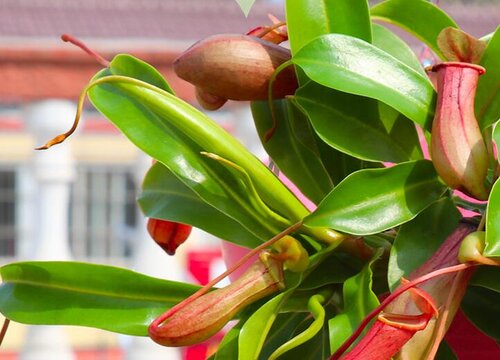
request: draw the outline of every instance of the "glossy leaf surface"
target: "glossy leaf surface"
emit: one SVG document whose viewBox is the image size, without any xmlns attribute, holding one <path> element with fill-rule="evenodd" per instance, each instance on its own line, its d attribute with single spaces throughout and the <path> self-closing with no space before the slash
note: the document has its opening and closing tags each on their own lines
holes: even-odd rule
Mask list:
<svg viewBox="0 0 500 360">
<path fill-rule="evenodd" d="M 372 24 L 373 34 L 373 45 L 381 49 L 407 65 L 424 76 L 427 76 L 417 57 L 409 45 L 393 32 L 381 25 L 374 23 Z"/>
<path fill-rule="evenodd" d="M 435 5 L 428 1 L 424 0 L 388 0 L 371 7 L 371 14 L 373 19 L 380 20 L 399 26 L 418 38 L 428 45 L 436 54 L 442 58 L 442 55 L 437 44 L 437 38 L 442 29 L 449 27 L 458 28 L 457 24 L 445 12 Z"/>
<path fill-rule="evenodd" d="M 490 41 L 481 59 L 479 64 L 485 68 L 486 72 L 479 79 L 475 100 L 475 113 L 481 128 L 485 128 L 494 123 L 500 119 L 500 66 L 497 64 L 500 57 L 500 27 L 498 27 Z"/>
<path fill-rule="evenodd" d="M 439 247 L 447 237 L 457 226 L 461 216 L 452 201 L 448 198 L 443 198 L 431 205 L 419 214 L 416 218 L 400 227 L 398 234 L 391 249 L 388 271 L 388 281 L 389 285 L 392 290 L 399 286 L 402 277 L 408 278 L 408 275 L 426 261 Z"/>
<path fill-rule="evenodd" d="M 191 225 L 204 230 L 222 239 L 229 241 L 251 248 L 258 246 L 264 239 L 260 239 L 232 218 L 206 203 L 192 190 L 176 177 L 173 173 L 160 163 L 156 163 L 148 172 L 143 183 L 143 189 L 139 199 L 139 204 L 145 215 L 149 217 L 179 222 Z"/>
<path fill-rule="evenodd" d="M 352 156 L 369 161 L 403 162 L 422 158 L 417 134 L 413 123 L 396 112 L 384 105 L 382 109 L 375 100 L 337 91 L 312 82 L 310 82 L 297 90 L 295 100 L 305 111 L 318 135 L 329 145 Z"/>
<path fill-rule="evenodd" d="M 394 108 L 424 128 L 429 128 L 433 117 L 435 104 L 435 92 L 428 78 L 382 50 L 364 41 L 348 36 L 336 34 L 329 34 L 317 38 L 302 48 L 292 59 L 311 79 L 320 84 L 340 91 L 372 98 L 379 100 Z"/>
<path fill-rule="evenodd" d="M 431 162 L 426 160 L 420 160 L 396 165 L 390 168 L 361 170 L 350 175 L 343 181 L 322 201 L 314 212 L 305 218 L 304 223 L 309 226 L 316 227 L 329 227 L 352 234 L 361 235 L 374 234 L 404 223 L 414 218 L 419 213 L 441 197 L 447 188 L 438 179 Z"/>
<path fill-rule="evenodd" d="M 333 182 L 321 159 L 318 146 L 312 129 L 306 117 L 288 100 L 274 102 L 274 109 L 278 125 L 272 137 L 267 141 L 262 141 L 264 147 L 279 169 L 313 202 L 318 203 L 333 187 Z M 264 139 L 266 133 L 272 126 L 272 116 L 267 102 L 253 102 L 251 106 L 254 120 L 260 138 Z"/>
<path fill-rule="evenodd" d="M 267 333 L 269 332 L 283 302 L 290 294 L 290 292 L 285 292 L 276 296 L 263 305 L 253 313 L 251 317 L 247 320 L 240 333 L 239 340 L 239 360 L 252 360 L 258 358 L 260 352 L 266 338 Z"/>
<path fill-rule="evenodd" d="M 482 255 L 489 257 L 500 257 L 500 180 L 497 180 L 492 189 L 489 197 L 488 202 L 486 217 L 486 245 Z"/>
<path fill-rule="evenodd" d="M 371 28 L 368 5 L 366 0 L 339 0 L 335 1 L 321 0 L 286 0 L 286 17 L 291 48 L 294 55 L 297 52 L 305 45 L 318 36 L 333 33 L 338 33 L 348 35 L 362 39 L 369 42 L 371 41 Z"/>
<path fill-rule="evenodd" d="M 202 155 L 202 151 L 211 152 L 232 161 L 247 170 L 260 194 L 274 209 L 280 209 L 292 218 L 300 218 L 308 212 L 303 206 L 269 170 L 237 141 L 215 123 L 200 112 L 181 100 L 161 90 L 147 89 L 138 83 L 132 85 L 125 80 L 120 80 L 115 83 L 99 85 L 92 88 L 89 95 L 95 106 L 127 135 L 131 141 L 152 157 L 163 163 L 167 167 L 185 184 L 198 194 L 206 202 L 243 224 L 265 238 L 275 234 L 283 225 L 273 224 L 273 217 L 264 219 L 253 209 L 246 199 L 246 191 L 238 192 L 239 180 L 224 166 Z M 98 74 L 97 78 L 107 75 L 107 70 Z"/>
<path fill-rule="evenodd" d="M 369 312 L 378 306 L 379 302 L 377 296 L 372 290 L 372 279 L 373 273 L 371 267 L 380 255 L 380 253 L 374 257 L 374 259 L 365 265 L 361 272 L 350 278 L 344 283 L 343 292 L 344 310 L 340 313 L 328 321 L 329 329 L 330 349 L 333 354 L 352 333 L 356 329 L 359 324 Z"/>
<path fill-rule="evenodd" d="M 3 283 L 0 287 L 0 310 L 5 316 L 14 321 L 31 324 L 69 325 L 89 326 L 124 334 L 140 336 L 147 336 L 147 328 L 153 319 L 197 290 L 198 286 L 153 278 L 128 270 L 108 266 L 71 262 L 23 262 L 6 265 L 0 269 Z"/>
</svg>

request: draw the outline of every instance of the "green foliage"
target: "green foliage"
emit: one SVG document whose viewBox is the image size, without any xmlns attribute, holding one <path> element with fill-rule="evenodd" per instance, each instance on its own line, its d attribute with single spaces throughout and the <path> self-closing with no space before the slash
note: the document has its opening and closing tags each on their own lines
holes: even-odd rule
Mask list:
<svg viewBox="0 0 500 360">
<path fill-rule="evenodd" d="M 414 218 L 419 213 L 441 197 L 446 189 L 439 181 L 431 163 L 425 159 L 396 165 L 390 168 L 361 170 L 350 175 L 342 182 L 321 202 L 316 210 L 304 219 L 305 224 L 312 227 L 328 227 L 355 235 L 365 235 L 378 233 L 402 224 Z M 367 183 L 371 184 L 368 188 Z"/>
<path fill-rule="evenodd" d="M 490 150 L 489 184 L 493 184 L 487 204 L 459 197 L 439 179 L 431 160 L 424 160 L 422 135 L 430 139 L 437 98 L 433 85 L 410 47 L 390 29 L 371 21 L 380 20 L 406 29 L 442 57 L 437 38 L 442 29 L 459 27 L 447 14 L 425 0 L 386 0 L 369 9 L 367 0 L 287 0 L 285 9 L 292 58 L 282 66 L 295 66 L 299 85 L 297 91 L 283 99 L 250 102 L 257 133 L 273 164 L 296 185 L 299 191 L 319 206 L 312 212 L 257 158 L 205 114 L 177 97 L 161 74 L 150 65 L 129 55 L 118 55 L 92 79 L 87 91 L 92 104 L 141 150 L 156 160 L 146 175 L 138 201 L 145 216 L 189 224 L 232 243 L 253 249 L 284 231 L 299 241 L 310 261 L 304 272 L 284 271 L 284 289 L 249 305 L 233 319 L 239 321 L 225 336 L 212 360 L 297 359 L 326 359 L 339 348 L 378 303 L 383 293 L 397 288 L 401 280 L 437 254 L 462 217 L 456 207 L 471 208 L 485 216 L 486 245 L 483 254 L 493 264 L 500 256 L 500 193 L 498 156 Z M 107 266 L 67 262 L 24 262 L 1 267 L 0 311 L 11 320 L 30 324 L 83 325 L 131 335 L 146 336 L 149 324 L 158 316 L 196 291 L 198 286 L 151 278 L 131 271 Z M 500 31 L 486 37 L 488 44 L 480 62 L 487 72 L 480 78 L 475 100 L 476 114 L 489 150 L 500 144 L 499 112 Z M 479 267 L 470 281 L 462 308 L 481 330 L 499 340 L 497 321 L 500 285 L 497 266 Z M 454 358 L 453 352 L 442 344 L 437 358 Z M 236 1 L 247 16 L 254 0 Z M 447 303 L 439 303 L 440 314 L 453 307 Z M 407 329 L 406 317 L 394 329 Z M 291 254 L 274 252 L 277 259 Z M 454 307 L 460 299 L 451 298 Z M 459 238 L 452 248 L 459 248 Z"/>
<path fill-rule="evenodd" d="M 399 26 L 418 38 L 425 43 L 437 54 L 441 57 L 441 53 L 437 43 L 437 37 L 443 28 L 450 27 L 458 27 L 453 19 L 435 5 L 428 1 L 424 0 L 388 0 L 378 4 L 371 8 L 371 14 L 373 19 L 381 20 Z"/>
<path fill-rule="evenodd" d="M 435 101 L 435 92 L 429 80 L 420 73 L 390 55 L 384 51 L 364 41 L 348 36 L 336 34 L 328 34 L 315 39 L 302 48 L 293 58 L 293 62 L 303 70 L 309 78 L 320 84 L 340 91 L 372 98 L 383 102 L 397 110 L 424 128 L 429 128 L 434 113 Z"/>
<path fill-rule="evenodd" d="M 0 309 L 5 316 L 14 321 L 30 324 L 71 325 L 89 326 L 129 335 L 147 336 L 147 328 L 154 318 L 197 290 L 197 286 L 149 277 L 132 271 L 108 266 L 71 262 L 22 262 L 3 266 L 0 270 L 2 281 L 0 288 Z"/>
</svg>

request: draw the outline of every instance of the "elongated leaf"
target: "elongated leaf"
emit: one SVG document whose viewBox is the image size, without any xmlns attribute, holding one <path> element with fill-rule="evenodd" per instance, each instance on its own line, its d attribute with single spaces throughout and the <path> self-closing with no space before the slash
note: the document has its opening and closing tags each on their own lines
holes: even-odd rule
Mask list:
<svg viewBox="0 0 500 360">
<path fill-rule="evenodd" d="M 393 32 L 381 25 L 375 23 L 372 24 L 373 36 L 373 45 L 383 50 L 410 67 L 424 76 L 427 76 L 417 57 L 411 48 L 398 36 Z"/>
<path fill-rule="evenodd" d="M 500 180 L 497 180 L 492 189 L 489 197 L 488 202 L 486 217 L 486 245 L 484 250 L 483 255 L 491 257 L 500 257 Z"/>
<path fill-rule="evenodd" d="M 344 282 L 349 278 L 353 276 L 361 270 L 362 264 L 359 260 L 343 253 L 336 253 L 324 261 L 308 276 L 304 280 L 299 287 L 300 290 L 305 290 L 316 289 L 327 285 L 336 284 L 340 284 Z"/>
<path fill-rule="evenodd" d="M 267 337 L 260 356 L 261 360 L 269 359 L 269 356 L 282 344 L 292 338 L 297 328 L 309 315 L 307 312 L 293 312 L 291 313 L 281 313 L 277 316 Z"/>
<path fill-rule="evenodd" d="M 239 343 L 238 360 L 253 360 L 258 358 L 266 337 L 285 299 L 291 294 L 288 290 L 287 292 L 277 295 L 257 310 L 247 321 L 240 332 Z"/>
<path fill-rule="evenodd" d="M 401 226 L 397 236 L 391 249 L 388 271 L 388 282 L 391 289 L 396 288 L 400 283 L 402 277 L 407 277 L 412 271 L 416 269 L 428 259 L 439 247 L 446 238 L 457 226 L 461 216 L 452 201 L 448 198 L 443 198 L 431 205 L 423 211 L 413 220 Z"/>
<path fill-rule="evenodd" d="M 339 0 L 335 1 L 321 0 L 286 0 L 286 12 L 287 24 L 292 53 L 294 54 L 299 51 L 302 47 L 318 36 L 333 33 L 338 33 L 357 37 L 369 42 L 371 41 L 371 28 L 368 5 L 366 0 Z"/>
<path fill-rule="evenodd" d="M 147 143 L 156 138 L 162 139 L 158 144 L 143 145 L 149 149 L 155 146 L 162 147 L 168 140 L 163 134 L 169 126 L 180 134 L 185 146 L 191 146 L 190 140 L 195 143 L 205 151 L 216 154 L 239 165 L 247 171 L 265 202 L 274 209 L 283 213 L 293 219 L 300 220 L 307 211 L 297 199 L 276 177 L 273 173 L 254 156 L 237 140 L 222 129 L 219 125 L 195 108 L 169 93 L 154 89 L 147 90 L 142 86 L 126 84 L 120 80 L 106 85 L 93 87 L 89 93 L 89 97 L 93 102 L 97 96 L 92 96 L 93 91 L 102 88 L 113 88 L 115 92 L 125 96 L 125 100 L 129 97 L 133 97 L 137 101 L 127 105 L 132 108 L 139 101 L 138 110 L 148 115 L 153 114 L 161 118 L 162 122 L 158 124 L 154 115 L 149 119 L 150 127 L 160 127 L 161 132 L 154 137 L 147 137 L 143 143 Z M 141 126 L 134 125 L 125 134 L 130 138 L 135 140 L 147 134 L 141 133 Z M 157 71 L 149 66 L 144 66 L 142 70 L 146 73 L 137 78 L 157 77 L 157 75 L 147 75 L 151 71 Z M 120 73 L 117 75 L 128 76 L 137 76 L 138 67 L 136 63 L 133 73 Z M 114 60 L 110 67 L 110 71 L 117 73 L 118 69 L 113 68 Z M 105 75 L 105 71 L 96 74 L 95 78 Z M 128 124 L 125 118 L 120 125 Z"/>
<path fill-rule="evenodd" d="M 370 99 L 333 90 L 317 84 L 310 82 L 296 92 L 295 101 L 304 109 L 317 133 L 326 143 L 335 148 L 350 155 L 364 160 L 373 161 L 400 162 L 422 158 L 417 134 L 414 125 L 406 119 L 399 119 L 396 112 L 385 106 L 383 110 L 379 109 L 377 101 Z"/>
<path fill-rule="evenodd" d="M 438 179 L 431 162 L 426 160 L 421 160 L 396 165 L 390 168 L 361 170 L 349 176 L 335 188 L 319 205 L 315 211 L 304 219 L 304 224 L 314 227 L 327 227 L 353 234 L 360 235 L 374 234 L 404 223 L 414 218 L 419 213 L 441 197 L 447 188 Z"/>
<path fill-rule="evenodd" d="M 428 78 L 382 50 L 364 41 L 348 36 L 336 34 L 330 34 L 317 38 L 302 48 L 292 59 L 295 64 L 301 67 L 308 77 L 320 84 L 337 90 L 380 100 L 406 116 L 424 128 L 429 129 L 433 116 L 435 104 L 435 92 Z"/>
<path fill-rule="evenodd" d="M 344 310 L 340 313 L 328 321 L 329 328 L 330 350 L 333 354 L 353 332 L 368 313 L 379 305 L 378 298 L 372 290 L 372 279 L 373 273 L 371 268 L 373 263 L 381 256 L 380 250 L 377 255 L 363 268 L 361 272 L 347 280 L 344 284 L 343 290 Z"/>
<path fill-rule="evenodd" d="M 329 344 L 328 329 L 328 325 L 325 321 L 324 324 L 320 331 L 310 340 L 305 343 L 282 355 L 277 359 L 282 360 L 294 360 L 299 359 L 304 360 L 308 360 L 327 359 L 331 355 L 330 350 Z M 301 327 L 297 328 L 296 331 L 297 332 L 303 331 L 305 326 L 310 326 L 311 320 L 304 322 Z"/>
<path fill-rule="evenodd" d="M 246 317 L 244 317 L 233 327 L 226 333 L 223 339 L 218 346 L 217 351 L 214 357 L 215 360 L 229 360 L 238 359 L 238 340 L 240 331 L 243 325 L 246 320 Z"/>
<path fill-rule="evenodd" d="M 498 325 L 498 320 L 500 317 L 500 293 L 483 287 L 469 286 L 460 306 L 467 316 L 480 330 L 497 341 L 500 341 L 500 328 Z"/>
<path fill-rule="evenodd" d="M 480 78 L 477 87 L 475 101 L 475 114 L 480 125 L 483 129 L 494 123 L 500 119 L 500 66 L 497 64 L 500 57 L 500 27 L 498 27 L 492 37 L 480 61 L 480 65 L 484 67 L 487 71 Z"/>
<path fill-rule="evenodd" d="M 194 108 L 168 93 L 155 88 L 146 89 L 142 84 L 131 85 L 127 79 L 117 79 L 116 82 L 96 86 L 91 89 L 89 96 L 97 108 L 120 128 L 129 139 L 144 151 L 164 164 L 183 182 L 208 203 L 241 223 L 260 237 L 267 238 L 285 225 L 273 223 L 273 219 L 263 216 L 249 205 L 244 194 L 233 190 L 235 183 L 239 182 L 227 168 L 201 155 L 202 151 L 212 152 L 236 163 L 247 171 L 262 198 L 274 209 L 282 212 L 295 220 L 301 219 L 308 212 L 305 208 L 285 186 L 257 159 L 251 154 L 235 139 L 226 133 L 216 124 Z M 99 73 L 96 78 L 100 78 L 109 74 L 106 70 Z M 273 194 L 268 191 L 274 187 Z"/>
<path fill-rule="evenodd" d="M 0 310 L 4 316 L 14 321 L 30 324 L 69 325 L 89 326 L 124 334 L 140 336 L 147 336 L 147 328 L 154 318 L 196 291 L 200 287 L 176 282 L 157 279 L 136 273 L 132 271 L 108 266 L 69 262 L 23 262 L 6 265 L 0 269 L 3 282 L 0 287 Z"/>
<path fill-rule="evenodd" d="M 260 239 L 253 234 L 236 221 L 205 202 L 192 190 L 177 178 L 173 173 L 160 163 L 156 163 L 148 172 L 143 183 L 143 189 L 139 199 L 139 204 L 145 215 L 149 217 L 162 219 L 189 224 L 206 231 L 222 239 L 229 241 L 251 248 L 258 246 L 264 239 Z"/>
<path fill-rule="evenodd" d="M 437 37 L 443 28 L 450 27 L 458 28 L 457 24 L 443 11 L 437 6 L 426 0 L 388 0 L 376 5 L 371 8 L 371 15 L 373 19 L 385 21 L 398 26 L 409 32 L 424 42 L 440 57 L 444 59 L 437 45 Z"/>
<path fill-rule="evenodd" d="M 128 54 L 120 54 L 115 56 L 110 65 L 110 73 L 117 75 L 125 75 L 144 81 L 170 93 L 175 95 L 171 87 L 163 77 L 154 67 L 147 63 Z"/>
<path fill-rule="evenodd" d="M 333 183 L 319 156 L 319 151 L 313 137 L 313 132 L 307 118 L 292 104 L 288 100 L 274 102 L 276 116 L 279 122 L 275 132 L 269 141 L 262 141 L 265 149 L 279 168 L 301 191 L 305 195 L 315 203 L 319 203 L 333 187 Z M 252 102 L 252 113 L 260 138 L 264 138 L 266 133 L 272 126 L 272 116 L 267 102 Z"/>
</svg>

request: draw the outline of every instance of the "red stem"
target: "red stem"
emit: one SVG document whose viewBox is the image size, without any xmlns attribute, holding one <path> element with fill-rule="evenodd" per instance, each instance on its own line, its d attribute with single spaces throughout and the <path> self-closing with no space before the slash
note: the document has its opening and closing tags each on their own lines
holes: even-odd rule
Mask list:
<svg viewBox="0 0 500 360">
<path fill-rule="evenodd" d="M 4 339 L 8 329 L 10 323 L 10 319 L 6 318 L 5 319 L 2 328 L 0 331 L 0 347 Z"/>
<path fill-rule="evenodd" d="M 96 59 L 99 63 L 105 67 L 109 67 L 110 63 L 109 61 L 93 50 L 91 49 L 81 41 L 72 36 L 67 34 L 62 34 L 61 38 L 64 42 L 68 42 L 78 47 L 84 51 L 88 54 Z"/>
</svg>

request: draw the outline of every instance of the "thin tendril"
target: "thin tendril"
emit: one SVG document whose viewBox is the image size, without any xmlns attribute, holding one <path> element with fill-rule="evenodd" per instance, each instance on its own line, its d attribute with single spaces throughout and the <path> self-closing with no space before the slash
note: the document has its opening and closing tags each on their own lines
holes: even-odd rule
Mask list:
<svg viewBox="0 0 500 360">
<path fill-rule="evenodd" d="M 95 86 L 105 83 L 116 82 L 122 82 L 131 84 L 142 87 L 149 90 L 157 92 L 157 93 L 169 96 L 173 96 L 171 94 L 155 86 L 137 79 L 131 78 L 126 76 L 114 75 L 106 76 L 93 81 L 86 86 L 80 95 L 77 107 L 77 111 L 74 122 L 71 128 L 65 133 L 59 135 L 55 137 L 44 145 L 40 147 L 36 148 L 36 150 L 44 150 L 49 148 L 55 145 L 63 142 L 68 137 L 73 134 L 77 127 L 82 114 L 85 97 L 90 89 Z"/>
<path fill-rule="evenodd" d="M 273 73 L 269 81 L 268 88 L 268 105 L 270 109 L 271 113 L 272 121 L 272 125 L 270 129 L 266 131 L 264 137 L 264 141 L 267 143 L 271 138 L 276 130 L 278 125 L 275 108 L 273 100 L 273 86 L 278 75 L 282 71 L 289 66 L 293 65 L 292 61 L 289 60 L 279 65 Z"/>
<path fill-rule="evenodd" d="M 269 33 L 278 28 L 286 25 L 286 22 L 282 21 L 277 23 L 276 23 L 271 26 L 267 27 L 262 33 L 256 36 L 257 35 L 253 35 L 259 38 L 262 38 Z"/>
<path fill-rule="evenodd" d="M 436 270 L 415 279 L 399 287 L 392 293 L 376 308 L 366 316 L 355 331 L 330 358 L 330 360 L 337 360 L 353 343 L 359 336 L 372 319 L 373 319 L 395 299 L 409 289 L 438 276 L 454 272 L 462 271 L 478 265 L 475 263 L 464 263 Z"/>
<path fill-rule="evenodd" d="M 105 67 L 109 67 L 110 62 L 95 51 L 91 49 L 81 41 L 72 36 L 67 34 L 62 34 L 61 38 L 64 42 L 68 42 L 78 47 L 84 51 L 88 54 L 96 59 L 99 63 Z"/>
<path fill-rule="evenodd" d="M 206 293 L 214 286 L 223 279 L 235 271 L 253 256 L 285 236 L 293 232 L 302 226 L 302 220 L 286 229 L 272 238 L 252 250 L 239 259 L 237 263 L 220 275 L 205 285 L 193 294 L 181 302 L 171 308 L 157 318 L 151 323 L 150 327 L 159 327 L 163 322 L 174 314 L 179 310 Z"/>
</svg>

